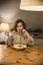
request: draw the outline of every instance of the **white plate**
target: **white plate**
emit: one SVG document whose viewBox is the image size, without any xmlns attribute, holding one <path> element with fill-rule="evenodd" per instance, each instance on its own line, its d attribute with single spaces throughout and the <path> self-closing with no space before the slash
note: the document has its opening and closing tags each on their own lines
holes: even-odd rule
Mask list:
<svg viewBox="0 0 43 65">
<path fill-rule="evenodd" d="M 21 45 L 17 44 L 12 47 L 19 50 L 22 49 L 24 49 L 28 46 L 24 45 Z"/>
</svg>

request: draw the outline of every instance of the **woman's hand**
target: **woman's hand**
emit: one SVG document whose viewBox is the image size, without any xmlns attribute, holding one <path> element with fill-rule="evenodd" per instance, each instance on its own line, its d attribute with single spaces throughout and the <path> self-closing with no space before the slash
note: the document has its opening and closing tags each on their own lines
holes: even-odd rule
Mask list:
<svg viewBox="0 0 43 65">
<path fill-rule="evenodd" d="M 5 35 L 9 37 L 9 32 L 5 32 Z"/>
<path fill-rule="evenodd" d="M 23 28 L 21 32 L 24 34 L 26 30 Z"/>
</svg>

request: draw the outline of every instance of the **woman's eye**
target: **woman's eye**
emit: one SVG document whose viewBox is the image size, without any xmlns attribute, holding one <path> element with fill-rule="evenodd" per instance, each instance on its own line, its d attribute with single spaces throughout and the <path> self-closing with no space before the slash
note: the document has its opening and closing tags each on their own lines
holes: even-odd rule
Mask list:
<svg viewBox="0 0 43 65">
<path fill-rule="evenodd" d="M 18 27 L 22 27 L 21 24 L 20 26 L 16 26 Z"/>
</svg>

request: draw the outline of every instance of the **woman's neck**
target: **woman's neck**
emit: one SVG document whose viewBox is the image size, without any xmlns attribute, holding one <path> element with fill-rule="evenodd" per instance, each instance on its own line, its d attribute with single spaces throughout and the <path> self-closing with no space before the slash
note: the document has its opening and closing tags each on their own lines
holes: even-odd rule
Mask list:
<svg viewBox="0 0 43 65">
<path fill-rule="evenodd" d="M 20 35 L 23 35 L 23 33 L 21 32 L 16 32 Z"/>
</svg>

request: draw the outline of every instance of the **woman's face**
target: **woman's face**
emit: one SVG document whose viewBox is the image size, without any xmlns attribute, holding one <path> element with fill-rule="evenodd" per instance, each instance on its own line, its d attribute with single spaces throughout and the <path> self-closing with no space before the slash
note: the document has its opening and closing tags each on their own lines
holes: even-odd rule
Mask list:
<svg viewBox="0 0 43 65">
<path fill-rule="evenodd" d="M 17 32 L 22 32 L 23 27 L 22 23 L 18 23 L 17 26 Z"/>
</svg>

